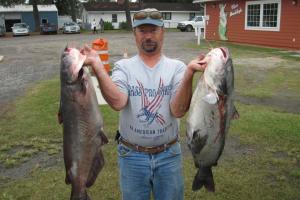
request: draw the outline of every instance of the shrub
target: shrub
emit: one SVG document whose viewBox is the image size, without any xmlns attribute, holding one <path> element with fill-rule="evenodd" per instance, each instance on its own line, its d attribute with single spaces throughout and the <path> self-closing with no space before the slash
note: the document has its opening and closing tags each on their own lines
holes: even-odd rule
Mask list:
<svg viewBox="0 0 300 200">
<path fill-rule="evenodd" d="M 104 24 L 104 30 L 113 30 L 114 28 L 111 22 L 109 22 L 105 21 Z"/>
<path fill-rule="evenodd" d="M 130 28 L 128 23 L 126 22 L 120 22 L 119 24 L 119 28 L 122 29 L 129 30 Z"/>
</svg>

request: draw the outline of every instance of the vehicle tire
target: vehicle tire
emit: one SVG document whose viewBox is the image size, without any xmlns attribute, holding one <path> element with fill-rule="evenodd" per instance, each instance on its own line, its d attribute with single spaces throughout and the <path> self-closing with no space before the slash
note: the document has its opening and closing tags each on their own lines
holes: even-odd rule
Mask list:
<svg viewBox="0 0 300 200">
<path fill-rule="evenodd" d="M 193 29 L 194 28 L 190 25 L 188 25 L 187 27 L 186 25 L 186 30 L 187 32 L 191 32 Z"/>
<path fill-rule="evenodd" d="M 185 29 L 180 29 L 181 32 L 185 32 Z"/>
</svg>

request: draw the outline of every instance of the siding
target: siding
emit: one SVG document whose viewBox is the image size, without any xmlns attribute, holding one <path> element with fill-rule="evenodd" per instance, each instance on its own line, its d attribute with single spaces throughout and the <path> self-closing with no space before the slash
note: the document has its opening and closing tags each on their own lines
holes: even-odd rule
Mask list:
<svg viewBox="0 0 300 200">
<path fill-rule="evenodd" d="M 28 24 L 30 28 L 30 32 L 33 32 L 35 27 L 34 19 L 33 17 L 33 13 L 31 12 L 24 12 L 22 13 L 21 14 L 22 17 L 21 21 L 27 24 L 27 26 Z"/>
<path fill-rule="evenodd" d="M 48 22 L 54 24 L 58 25 L 56 24 L 58 24 L 58 19 L 57 12 L 39 12 L 39 15 L 40 19 L 44 19 L 42 18 L 48 19 Z"/>
<path fill-rule="evenodd" d="M 33 14 L 32 12 L 22 12 L 21 15 L 21 21 L 24 22 L 29 25 L 30 29 L 30 32 L 33 32 L 35 27 L 35 24 Z M 41 24 L 41 19 L 43 18 L 47 18 L 49 23 L 58 24 L 57 17 L 57 12 L 53 12 L 49 11 L 50 12 L 39 12 L 40 22 Z"/>
<path fill-rule="evenodd" d="M 243 9 L 241 13 L 230 17 L 229 14 L 231 10 L 231 6 L 237 2 L 232 0 L 227 0 L 226 5 L 225 11 L 227 14 L 227 33 L 228 41 L 234 42 L 260 45 L 283 48 L 300 49 L 300 4 L 292 5 L 291 1 L 287 0 L 281 0 L 281 8 L 280 31 L 267 31 L 249 30 L 245 30 L 245 1 L 239 1 L 238 6 Z M 213 40 L 219 40 L 218 32 L 219 18 L 219 7 L 217 2 L 216 6 L 212 3 L 206 3 L 206 14 L 210 16 L 206 30 L 206 38 Z"/>
</svg>

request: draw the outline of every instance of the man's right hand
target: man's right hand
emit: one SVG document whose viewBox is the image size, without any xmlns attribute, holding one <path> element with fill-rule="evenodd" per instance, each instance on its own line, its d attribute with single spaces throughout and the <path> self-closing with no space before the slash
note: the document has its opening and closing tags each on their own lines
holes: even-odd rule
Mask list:
<svg viewBox="0 0 300 200">
<path fill-rule="evenodd" d="M 100 68 L 104 68 L 104 67 L 100 58 L 97 52 L 86 45 L 79 51 L 84 55 L 86 55 L 86 61 L 85 59 L 84 65 L 90 65 L 93 69 L 95 71 Z"/>
</svg>

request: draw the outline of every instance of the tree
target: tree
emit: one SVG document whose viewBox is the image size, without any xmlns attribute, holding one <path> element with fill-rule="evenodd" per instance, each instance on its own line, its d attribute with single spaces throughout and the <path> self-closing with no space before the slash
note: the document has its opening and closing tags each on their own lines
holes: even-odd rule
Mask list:
<svg viewBox="0 0 300 200">
<path fill-rule="evenodd" d="M 126 16 L 126 22 L 128 26 L 128 29 L 132 29 L 131 15 L 130 12 L 129 4 L 129 0 L 125 0 L 124 3 L 125 12 Z"/>
<path fill-rule="evenodd" d="M 39 16 L 38 5 L 37 7 L 38 3 L 37 0 L 32 0 L 33 9 L 33 13 L 35 24 L 35 31 L 38 32 L 40 31 L 40 21 Z"/>
<path fill-rule="evenodd" d="M 25 3 L 25 0 L 1 0 L 0 2 L 0 6 L 1 5 L 5 7 L 8 7 L 14 5 Z"/>
<path fill-rule="evenodd" d="M 58 14 L 61 15 L 71 15 L 73 21 L 76 22 L 77 14 L 79 6 L 79 1 L 77 0 L 55 0 L 54 2 L 58 10 Z"/>
<path fill-rule="evenodd" d="M 126 21 L 128 29 L 132 29 L 131 15 L 130 13 L 129 2 L 130 4 L 129 0 L 117 0 L 117 3 L 121 5 L 123 5 L 126 17 Z"/>
</svg>

